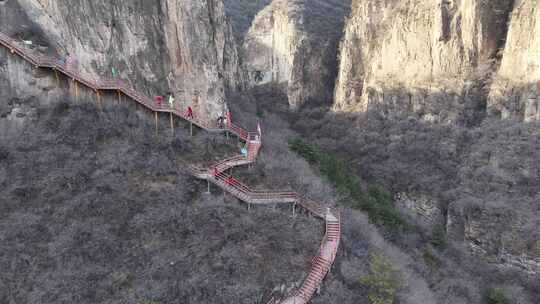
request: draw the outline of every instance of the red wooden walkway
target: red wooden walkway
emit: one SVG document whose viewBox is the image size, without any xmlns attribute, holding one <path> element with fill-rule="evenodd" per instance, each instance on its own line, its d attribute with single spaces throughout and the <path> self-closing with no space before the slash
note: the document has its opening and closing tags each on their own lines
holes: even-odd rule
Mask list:
<svg viewBox="0 0 540 304">
<path fill-rule="evenodd" d="M 16 54 L 37 68 L 48 68 L 63 74 L 73 80 L 95 91 L 99 95 L 99 91 L 114 91 L 123 94 L 144 107 L 156 113 L 161 112 L 169 113 L 192 123 L 200 128 L 210 132 L 230 132 L 236 135 L 247 143 L 247 155 L 238 155 L 219 162 L 207 168 L 202 168 L 192 165 L 188 165 L 189 172 L 196 177 L 212 183 L 241 200 L 249 204 L 259 204 L 282 203 L 293 204 L 293 211 L 298 206 L 306 210 L 316 216 L 325 220 L 326 232 L 321 244 L 319 251 L 313 259 L 311 268 L 301 287 L 291 292 L 289 296 L 282 299 L 272 298 L 268 304 L 307 304 L 318 289 L 334 262 L 340 241 L 341 229 L 340 211 L 336 209 L 331 209 L 291 191 L 259 191 L 253 190 L 227 173 L 227 170 L 237 166 L 247 165 L 255 162 L 262 144 L 261 133 L 250 133 L 229 121 L 226 127 L 218 128 L 212 124 L 188 117 L 181 110 L 165 106 L 157 106 L 151 98 L 139 92 L 122 80 L 101 78 L 97 79 L 69 68 L 65 63 L 57 59 L 37 54 L 21 45 L 14 39 L 0 31 L 0 44 L 10 50 L 12 54 Z"/>
</svg>

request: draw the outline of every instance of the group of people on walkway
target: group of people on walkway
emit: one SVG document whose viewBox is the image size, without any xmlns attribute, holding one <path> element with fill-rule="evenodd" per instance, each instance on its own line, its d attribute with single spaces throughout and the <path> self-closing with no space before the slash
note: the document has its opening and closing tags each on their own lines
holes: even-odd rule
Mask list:
<svg viewBox="0 0 540 304">
<path fill-rule="evenodd" d="M 222 114 L 224 115 L 220 115 L 217 119 L 217 126 L 222 129 L 226 127 L 228 123 L 228 117 L 226 117 L 230 115 Z M 159 95 L 154 97 L 154 101 L 155 99 L 155 105 L 159 108 L 161 108 L 163 104 L 164 98 L 163 96 Z M 185 113 L 185 117 L 189 119 L 194 119 L 194 112 L 192 107 L 188 106 Z M 175 104 L 175 99 L 173 94 L 169 92 L 168 97 L 168 103 L 170 108 L 174 108 Z"/>
<path fill-rule="evenodd" d="M 175 99 L 173 94 L 169 93 L 167 98 L 168 104 L 170 108 L 174 108 L 175 106 Z M 163 104 L 164 98 L 163 96 L 157 95 L 159 96 L 155 96 L 154 101 L 155 99 L 155 105 L 159 108 L 161 108 Z M 194 119 L 194 112 L 192 107 L 188 105 L 186 112 L 185 111 L 185 116 L 190 119 Z"/>
</svg>

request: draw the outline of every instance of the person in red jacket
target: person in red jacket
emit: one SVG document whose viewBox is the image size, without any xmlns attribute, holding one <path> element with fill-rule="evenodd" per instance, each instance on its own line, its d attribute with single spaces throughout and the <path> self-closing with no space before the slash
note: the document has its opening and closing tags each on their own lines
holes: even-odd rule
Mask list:
<svg viewBox="0 0 540 304">
<path fill-rule="evenodd" d="M 162 103 L 163 99 L 163 97 L 161 96 L 156 96 L 155 99 L 155 103 L 158 108 L 161 108 Z"/>
<path fill-rule="evenodd" d="M 190 105 L 187 110 L 186 115 L 188 118 L 192 119 L 194 118 L 193 114 L 193 110 Z"/>
</svg>

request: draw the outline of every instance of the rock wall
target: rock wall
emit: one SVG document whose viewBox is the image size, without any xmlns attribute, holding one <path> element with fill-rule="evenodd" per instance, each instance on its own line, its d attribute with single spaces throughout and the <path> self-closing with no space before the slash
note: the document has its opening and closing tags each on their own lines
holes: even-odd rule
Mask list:
<svg viewBox="0 0 540 304">
<path fill-rule="evenodd" d="M 274 0 L 271 4 L 264 8 L 255 18 L 244 40 L 244 56 L 250 87 L 259 87 L 264 86 L 286 93 L 291 108 L 297 108 L 309 101 L 318 103 L 331 101 L 337 63 L 337 47 L 341 34 L 344 17 L 348 11 L 349 0 L 315 1 L 292 1 Z"/>
<path fill-rule="evenodd" d="M 21 39 L 31 40 L 47 53 L 74 57 L 80 70 L 93 76 L 104 75 L 111 77 L 113 67 L 123 79 L 130 79 L 138 89 L 150 95 L 165 95 L 171 91 L 184 108 L 191 104 L 197 114 L 207 119 L 213 119 L 222 113 L 227 90 L 235 90 L 242 87 L 242 78 L 238 62 L 238 54 L 231 28 L 226 19 L 222 0 L 199 1 L 195 0 L 125 1 L 83 0 L 74 5 L 70 0 L 19 0 L 0 2 L 0 24 L 3 30 Z M 18 16 L 15 23 L 10 16 Z"/>
<path fill-rule="evenodd" d="M 34 69 L 28 64 L 21 60 L 17 60 L 10 54 L 8 50 L 1 47 L 0 54 L 0 142 L 5 139 L 8 135 L 19 134 L 24 128 L 28 121 L 36 119 L 38 115 L 37 110 L 38 103 L 49 104 L 63 96 L 67 91 L 58 89 L 53 76 L 46 72 L 41 70 Z"/>
<path fill-rule="evenodd" d="M 411 218 L 416 223 L 422 226 L 422 227 L 431 229 L 437 224 L 441 223 L 443 219 L 443 214 L 438 202 L 434 199 L 427 195 L 410 193 L 398 193 L 395 197 L 395 203 L 401 212 Z"/>
<path fill-rule="evenodd" d="M 353 11 L 346 23 L 345 34 L 341 44 L 340 67 L 335 93 L 334 110 L 340 112 L 379 110 L 394 112 L 418 113 L 425 120 L 439 122 L 473 120 L 485 107 L 489 73 L 496 63 L 497 52 L 506 39 L 506 20 L 513 4 L 512 0 L 481 1 L 477 0 L 450 1 L 431 0 L 427 1 L 411 0 L 402 1 L 388 0 L 355 0 L 353 4 Z"/>
<path fill-rule="evenodd" d="M 490 112 L 503 118 L 512 118 L 527 121 L 540 121 L 540 4 L 540 0 L 524 0 L 517 3 L 511 16 L 507 43 L 503 53 L 502 63 L 493 83 L 488 106 Z"/>
</svg>

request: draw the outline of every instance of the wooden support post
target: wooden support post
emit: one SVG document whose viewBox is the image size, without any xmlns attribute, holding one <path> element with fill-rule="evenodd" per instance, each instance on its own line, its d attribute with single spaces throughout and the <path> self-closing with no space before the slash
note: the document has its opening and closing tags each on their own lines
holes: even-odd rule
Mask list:
<svg viewBox="0 0 540 304">
<path fill-rule="evenodd" d="M 248 202 L 248 211 L 250 211 L 251 207 L 251 203 Z"/>
<path fill-rule="evenodd" d="M 54 69 L 56 81 L 57 83 L 57 87 L 61 86 L 60 85 L 60 81 L 57 69 Z"/>
<path fill-rule="evenodd" d="M 75 100 L 78 101 L 78 97 L 79 93 L 78 88 L 78 82 L 74 80 L 73 80 L 75 87 Z"/>
<path fill-rule="evenodd" d="M 295 217 L 296 216 L 295 212 L 296 214 L 296 203 L 293 203 L 293 208 L 292 209 L 293 213 L 293 217 Z"/>
<path fill-rule="evenodd" d="M 210 183 L 208 179 L 207 182 L 207 194 L 210 194 Z"/>
<path fill-rule="evenodd" d="M 174 121 L 173 114 L 174 113 L 170 112 L 170 121 L 171 129 L 171 133 L 174 137 Z"/>
<path fill-rule="evenodd" d="M 225 131 L 227 140 L 229 140 L 229 132 L 227 131 Z"/>
<path fill-rule="evenodd" d="M 154 111 L 155 117 L 155 125 L 156 137 L 158 134 L 158 115 L 157 110 L 155 113 Z"/>
<path fill-rule="evenodd" d="M 190 135 L 193 136 L 193 124 L 190 120 Z"/>
<path fill-rule="evenodd" d="M 121 94 L 120 90 L 117 90 L 118 98 L 118 104 L 122 103 L 121 102 Z"/>
<path fill-rule="evenodd" d="M 100 108 L 101 110 L 101 98 L 99 90 L 96 90 L 97 100 L 99 110 Z"/>
</svg>

